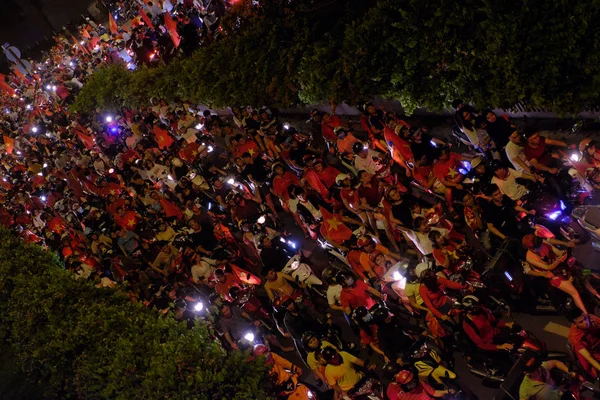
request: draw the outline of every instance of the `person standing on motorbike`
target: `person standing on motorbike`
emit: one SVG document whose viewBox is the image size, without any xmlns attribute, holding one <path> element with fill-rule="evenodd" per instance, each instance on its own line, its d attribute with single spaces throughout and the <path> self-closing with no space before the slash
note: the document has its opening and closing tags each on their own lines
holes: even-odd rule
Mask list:
<svg viewBox="0 0 600 400">
<path fill-rule="evenodd" d="M 367 377 L 361 372 L 357 371 L 357 367 L 365 367 L 365 362 L 349 353 L 343 351 L 339 352 L 335 349 L 330 347 L 325 347 L 320 353 L 319 361 L 325 364 L 325 377 L 328 384 L 333 388 L 336 393 L 335 399 L 341 399 L 345 396 L 353 397 L 354 395 L 363 394 L 361 389 L 370 384 L 371 378 Z M 375 366 L 368 366 L 370 368 Z"/>
<path fill-rule="evenodd" d="M 519 178 L 535 182 L 538 180 L 534 175 L 522 173 L 514 169 L 510 168 L 502 161 L 498 160 L 494 160 L 492 164 L 492 168 L 494 176 L 491 180 L 491 183 L 497 185 L 501 192 L 512 200 L 517 201 L 527 194 L 528 191 L 526 187 L 516 181 Z"/>
<path fill-rule="evenodd" d="M 533 352 L 529 357 L 523 356 L 522 360 L 525 371 L 525 376 L 519 388 L 519 400 L 561 400 L 564 392 L 557 387 L 550 373 L 552 369 L 556 368 L 567 374 L 573 378 L 577 376 L 575 372 L 570 372 L 568 367 L 563 362 L 556 360 L 550 360 L 543 362 L 540 354 Z"/>
<path fill-rule="evenodd" d="M 595 378 L 598 377 L 600 370 L 600 319 L 594 315 L 587 315 L 583 313 L 579 309 L 575 309 L 570 313 L 569 318 L 572 322 L 568 339 L 571 346 L 579 362 L 585 371 Z"/>
<path fill-rule="evenodd" d="M 389 400 L 429 400 L 433 398 L 441 398 L 449 394 L 454 394 L 454 389 L 438 390 L 435 389 L 427 383 L 419 380 L 417 376 L 412 369 L 408 369 L 404 368 L 395 362 L 390 362 L 385 365 L 383 369 L 384 376 L 391 381 L 386 390 L 386 395 Z"/>
<path fill-rule="evenodd" d="M 351 274 L 341 271 L 337 276 L 337 280 L 342 286 L 342 291 L 340 297 L 340 301 L 345 313 L 350 316 L 353 309 L 362 306 L 369 308 L 376 304 L 373 298 L 382 299 L 381 293 L 361 280 L 356 280 Z"/>
<path fill-rule="evenodd" d="M 569 278 L 561 275 L 554 275 L 552 271 L 567 260 L 569 254 L 565 251 L 562 251 L 549 243 L 543 241 L 543 239 L 532 234 L 523 236 L 522 243 L 527 250 L 526 257 L 527 262 L 524 267 L 524 271 L 527 275 L 543 277 L 549 279 L 550 285 L 566 293 L 572 297 L 575 304 L 584 314 L 588 315 L 587 310 L 577 290 Z"/>
<path fill-rule="evenodd" d="M 485 207 L 485 218 L 487 222 L 487 228 L 493 235 L 503 240 L 509 237 L 521 237 L 517 221 L 517 212 L 522 212 L 531 215 L 535 215 L 535 210 L 527 210 L 520 206 L 508 197 L 503 194 L 497 185 L 491 184 L 486 191 L 491 199 Z"/>
<path fill-rule="evenodd" d="M 566 198 L 563 187 L 571 182 L 571 177 L 565 170 L 561 170 L 561 166 L 560 162 L 561 156 L 551 152 L 551 146 L 566 148 L 566 143 L 562 141 L 542 137 L 537 129 L 530 128 L 525 130 L 524 135 L 527 141 L 524 147 L 524 153 L 526 158 L 535 170 L 547 179 L 547 183 L 559 198 L 565 200 Z"/>
<path fill-rule="evenodd" d="M 499 365 L 504 364 L 507 366 L 506 371 L 508 371 L 512 365 L 512 361 L 499 352 L 512 350 L 515 346 L 509 342 L 510 335 L 510 331 L 515 322 L 506 322 L 495 317 L 490 310 L 481 305 L 479 298 L 472 295 L 467 295 L 462 300 L 462 304 L 465 309 L 465 313 L 462 324 L 462 328 L 471 341 L 481 350 L 485 352 L 490 352 L 490 355 Z"/>
</svg>

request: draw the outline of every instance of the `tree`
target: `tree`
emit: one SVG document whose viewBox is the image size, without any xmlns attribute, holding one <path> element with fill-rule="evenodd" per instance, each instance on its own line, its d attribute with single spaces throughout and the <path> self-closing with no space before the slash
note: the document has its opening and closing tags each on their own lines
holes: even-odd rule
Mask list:
<svg viewBox="0 0 600 400">
<path fill-rule="evenodd" d="M 122 399 L 160 399 L 169 398 L 202 399 L 268 399 L 263 387 L 267 376 L 264 364 L 249 362 L 243 353 L 227 355 L 206 326 L 199 323 L 192 329 L 188 329 L 186 324 L 175 321 L 171 313 L 162 316 L 140 304 L 132 303 L 121 289 L 96 288 L 91 282 L 75 280 L 72 274 L 62 269 L 55 256 L 36 245 L 27 244 L 2 227 L 0 231 L 0 306 L 3 311 L 0 317 L 0 339 L 10 344 L 11 351 L 20 362 L 22 369 L 33 379 L 43 382 L 49 398 Z"/>
<path fill-rule="evenodd" d="M 596 23 L 600 15 L 600 2 L 526 0 L 517 5 L 495 0 L 481 0 L 424 2 L 417 0 L 332 0 L 328 2 L 264 0 L 254 7 L 244 2 L 232 11 L 224 29 L 224 38 L 201 48 L 191 57 L 154 70 L 130 72 L 120 69 L 119 74 L 134 75 L 134 85 L 124 87 L 116 103 L 131 104 L 149 97 L 145 94 L 170 98 L 181 97 L 191 101 L 219 107 L 241 104 L 288 106 L 330 100 L 354 102 L 376 96 L 400 100 L 407 113 L 419 106 L 438 111 L 449 105 L 454 98 L 461 98 L 480 107 L 506 107 L 521 102 L 560 113 L 577 112 L 600 105 L 600 31 Z M 112 104 L 85 87 L 76 102 L 76 109 L 89 111 L 91 105 Z M 90 79 L 106 82 L 107 73 L 99 73 Z"/>
</svg>

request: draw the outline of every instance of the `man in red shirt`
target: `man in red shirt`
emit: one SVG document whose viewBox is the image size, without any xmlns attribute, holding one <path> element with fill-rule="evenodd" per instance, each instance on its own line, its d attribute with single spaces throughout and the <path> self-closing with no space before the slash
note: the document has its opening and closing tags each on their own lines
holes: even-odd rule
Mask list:
<svg viewBox="0 0 600 400">
<path fill-rule="evenodd" d="M 465 286 L 461 284 L 436 275 L 433 269 L 429 268 L 422 272 L 419 277 L 422 283 L 419 288 L 419 293 L 427 308 L 437 319 L 450 320 L 449 311 L 453 308 L 454 302 L 451 298 L 446 295 L 445 290 L 447 288 L 455 290 L 460 290 L 465 288 Z"/>
<path fill-rule="evenodd" d="M 585 315 L 577 307 L 570 316 L 572 323 L 569 334 L 568 340 L 582 367 L 590 374 L 595 377 L 598 377 L 598 371 L 600 371 L 600 318 L 593 315 Z"/>
<path fill-rule="evenodd" d="M 478 298 L 472 295 L 464 296 L 462 303 L 466 310 L 466 315 L 463 321 L 463 329 L 467 335 L 481 350 L 488 351 L 512 350 L 514 346 L 507 341 L 509 333 L 509 328 L 513 328 L 514 322 L 506 322 L 495 318 L 490 310 L 482 306 Z"/>
<path fill-rule="evenodd" d="M 130 210 L 127 211 L 122 207 L 117 208 L 117 213 L 114 217 L 115 224 L 116 224 L 122 229 L 126 229 L 126 230 L 134 232 L 141 219 L 141 216 L 135 212 Z"/>
<path fill-rule="evenodd" d="M 337 277 L 338 281 L 343 287 L 340 296 L 341 307 L 343 307 L 346 314 L 351 315 L 352 310 L 361 306 L 367 307 L 368 309 L 375 305 L 375 301 L 372 296 L 380 300 L 383 296 L 376 290 L 361 280 L 356 280 L 352 275 L 342 272 L 340 272 Z"/>
<path fill-rule="evenodd" d="M 324 166 L 322 160 L 318 159 L 313 161 L 311 166 L 316 175 L 326 188 L 330 188 L 334 186 L 335 182 L 337 176 L 341 174 L 339 170 L 331 166 Z"/>
</svg>

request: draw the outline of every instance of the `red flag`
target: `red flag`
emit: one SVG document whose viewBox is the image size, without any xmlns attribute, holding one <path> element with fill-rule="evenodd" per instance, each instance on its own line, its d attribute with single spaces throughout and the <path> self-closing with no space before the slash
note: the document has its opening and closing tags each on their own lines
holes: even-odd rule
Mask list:
<svg viewBox="0 0 600 400">
<path fill-rule="evenodd" d="M 394 161 L 400 164 L 404 161 L 405 162 L 414 162 L 414 157 L 410 148 L 410 144 L 404 140 L 386 125 L 384 127 L 384 139 L 390 150 L 391 155 Z"/>
<path fill-rule="evenodd" d="M 93 50 L 100 41 L 100 39 L 99 37 L 95 37 L 91 39 L 90 39 L 88 43 L 88 48 L 89 50 Z"/>
<path fill-rule="evenodd" d="M 4 91 L 10 96 L 14 96 L 16 95 L 15 91 L 9 84 L 5 82 L 5 76 L 4 74 L 0 74 L 0 89 Z"/>
<path fill-rule="evenodd" d="M 163 129 L 158 126 L 154 126 L 153 131 L 156 137 L 157 143 L 158 143 L 158 147 L 162 149 L 170 147 L 171 145 L 174 141 L 171 137 L 166 130 Z"/>
<path fill-rule="evenodd" d="M 322 207 L 320 207 L 320 211 L 323 218 L 323 224 L 321 230 L 323 234 L 327 239 L 335 242 L 340 243 L 351 238 L 353 233 L 351 229 L 346 226 L 342 221 L 340 215 L 333 215 L 328 211 Z"/>
<path fill-rule="evenodd" d="M 194 162 L 199 153 L 199 149 L 200 145 L 197 143 L 190 143 L 181 149 L 179 153 L 180 158 L 189 163 L 190 163 Z"/>
<path fill-rule="evenodd" d="M 82 38 L 87 39 L 91 39 L 91 37 L 89 33 L 86 28 L 83 28 L 83 29 L 81 33 Z"/>
<path fill-rule="evenodd" d="M 233 264 L 228 264 L 231 268 L 233 274 L 241 281 L 247 284 L 254 285 L 260 285 L 261 283 L 261 279 L 254 275 L 237 266 Z"/>
<path fill-rule="evenodd" d="M 172 19 L 168 13 L 165 13 L 164 16 L 165 26 L 167 29 L 176 48 L 179 47 L 180 42 L 181 40 L 178 34 L 177 29 L 177 25 L 173 19 Z"/>
<path fill-rule="evenodd" d="M 109 27 L 112 34 L 115 35 L 118 33 L 118 28 L 116 22 L 113 17 L 111 13 L 109 13 Z"/>
<path fill-rule="evenodd" d="M 80 129 L 76 129 L 75 132 L 76 134 L 80 140 L 88 150 L 92 149 L 94 147 L 95 143 L 93 138 L 85 133 Z"/>
<path fill-rule="evenodd" d="M 144 22 L 149 28 L 153 30 L 155 29 L 154 26 L 149 18 L 144 11 L 140 5 L 139 9 L 139 13 L 141 17 Z"/>
<path fill-rule="evenodd" d="M 162 206 L 163 210 L 165 213 L 166 217 L 175 217 L 179 219 L 183 217 L 181 210 L 172 203 L 167 200 L 163 198 L 163 199 L 160 200 L 160 205 Z"/>
<path fill-rule="evenodd" d="M 8 154 L 12 154 L 14 149 L 15 140 L 14 139 L 7 136 L 3 136 L 4 144 L 5 144 L 5 148 Z"/>
<path fill-rule="evenodd" d="M 324 199 L 329 199 L 330 194 L 327 188 L 323 184 L 317 175 L 314 170 L 310 169 L 305 173 L 305 178 L 309 185 L 316 191 L 321 194 Z"/>
</svg>

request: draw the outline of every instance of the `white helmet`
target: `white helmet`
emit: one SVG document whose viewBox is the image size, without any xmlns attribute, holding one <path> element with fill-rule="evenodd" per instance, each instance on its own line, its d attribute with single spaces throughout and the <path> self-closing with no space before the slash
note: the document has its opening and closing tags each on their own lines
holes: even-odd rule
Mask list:
<svg viewBox="0 0 600 400">
<path fill-rule="evenodd" d="M 423 273 L 423 272 L 429 269 L 430 269 L 430 264 L 426 262 L 421 262 L 423 263 L 419 263 L 415 268 L 415 274 L 420 280 Z"/>
</svg>

